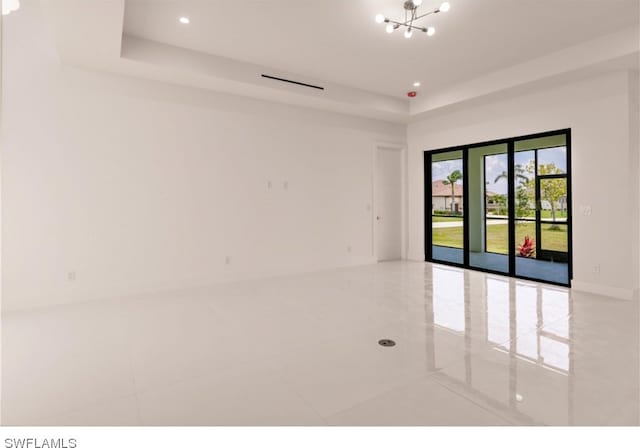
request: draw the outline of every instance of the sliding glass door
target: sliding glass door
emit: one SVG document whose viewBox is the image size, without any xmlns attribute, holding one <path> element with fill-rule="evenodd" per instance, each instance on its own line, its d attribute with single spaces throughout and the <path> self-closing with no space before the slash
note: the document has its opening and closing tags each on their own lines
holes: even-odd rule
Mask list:
<svg viewBox="0 0 640 448">
<path fill-rule="evenodd" d="M 570 130 L 543 134 L 429 152 L 425 152 L 425 220 L 427 225 L 425 252 L 426 260 L 569 286 L 571 275 L 571 229 Z"/>
</svg>

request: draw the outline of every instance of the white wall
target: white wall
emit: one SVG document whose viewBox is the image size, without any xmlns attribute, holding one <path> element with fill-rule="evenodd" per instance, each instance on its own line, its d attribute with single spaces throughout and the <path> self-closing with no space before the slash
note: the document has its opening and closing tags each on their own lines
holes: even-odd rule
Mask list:
<svg viewBox="0 0 640 448">
<path fill-rule="evenodd" d="M 409 259 L 424 260 L 424 196 L 423 151 L 567 128 L 572 128 L 573 197 L 574 215 L 573 241 L 574 245 L 574 288 L 622 297 L 630 298 L 638 286 L 637 250 L 638 246 L 638 190 L 637 185 L 638 167 L 637 148 L 630 137 L 633 117 L 630 111 L 632 99 L 631 77 L 628 72 L 616 72 L 508 99 L 472 105 L 447 112 L 435 113 L 415 120 L 408 127 L 409 157 Z M 592 205 L 592 216 L 580 215 L 581 205 Z M 595 265 L 600 265 L 600 274 L 595 273 Z"/>
<path fill-rule="evenodd" d="M 196 285 L 373 262 L 373 186 L 374 154 L 378 143 L 409 144 L 408 183 L 409 259 L 424 260 L 424 189 L 422 151 L 564 128 L 573 129 L 574 287 L 627 298 L 639 287 L 638 247 L 639 161 L 637 153 L 637 75 L 619 72 L 497 101 L 427 115 L 406 127 L 157 83 L 89 72 L 60 65 L 38 14 L 16 14 L 4 23 L 2 162 L 3 309 L 16 309 L 174 289 Z M 592 205 L 592 216 L 579 215 L 580 205 Z M 68 273 L 76 272 L 76 281 L 68 281 Z"/>
<path fill-rule="evenodd" d="M 629 170 L 632 183 L 632 187 L 638 194 L 637 198 L 638 202 L 634 210 L 633 222 L 636 226 L 635 239 L 635 252 L 634 256 L 636 275 L 640 284 L 640 75 L 638 71 L 633 71 L 629 73 L 629 91 L 630 89 L 629 102 L 630 144 L 632 156 L 632 162 L 629 167 Z"/>
<path fill-rule="evenodd" d="M 260 276 L 307 271 L 374 261 L 372 242 L 373 164 L 377 141 L 404 143 L 406 135 L 404 126 L 284 106 L 220 94 L 89 72 L 60 65 L 36 14 L 21 14 L 5 22 L 4 61 L 2 200 L 3 230 L 3 306 L 5 310 L 122 296 Z M 68 273 L 75 272 L 75 281 L 68 280 Z"/>
</svg>

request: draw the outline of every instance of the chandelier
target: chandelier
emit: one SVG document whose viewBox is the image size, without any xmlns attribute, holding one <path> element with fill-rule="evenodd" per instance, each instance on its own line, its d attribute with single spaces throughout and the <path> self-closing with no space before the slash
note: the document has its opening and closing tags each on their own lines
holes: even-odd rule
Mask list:
<svg viewBox="0 0 640 448">
<path fill-rule="evenodd" d="M 429 36 L 433 36 L 436 31 L 434 27 L 425 27 L 417 25 L 416 22 L 424 18 L 424 17 L 442 12 L 446 12 L 450 10 L 450 5 L 447 1 L 443 3 L 437 8 L 424 13 L 419 13 L 418 10 L 424 0 L 406 0 L 403 6 L 405 10 L 405 16 L 404 21 L 391 19 L 386 17 L 382 14 L 377 14 L 375 19 L 378 24 L 386 23 L 386 33 L 392 33 L 397 29 L 401 27 L 406 28 L 404 34 L 405 38 L 412 38 L 413 30 L 417 30 L 425 33 Z"/>
</svg>

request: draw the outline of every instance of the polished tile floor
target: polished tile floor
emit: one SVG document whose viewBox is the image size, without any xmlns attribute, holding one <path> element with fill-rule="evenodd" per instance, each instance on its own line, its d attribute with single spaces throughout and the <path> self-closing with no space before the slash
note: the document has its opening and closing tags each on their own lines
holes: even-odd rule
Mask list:
<svg viewBox="0 0 640 448">
<path fill-rule="evenodd" d="M 508 278 L 423 263 L 393 262 L 319 273 L 217 286 L 179 293 L 55 307 L 28 312 L 4 313 L 2 320 L 2 424 L 11 425 L 639 425 L 639 305 Z M 377 344 L 380 338 L 393 338 L 398 345 L 387 348 Z"/>
</svg>

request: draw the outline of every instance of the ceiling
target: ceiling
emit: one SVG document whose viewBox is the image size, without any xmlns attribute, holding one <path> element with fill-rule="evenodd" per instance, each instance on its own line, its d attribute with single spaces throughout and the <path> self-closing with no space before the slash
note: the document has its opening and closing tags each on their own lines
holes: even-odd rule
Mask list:
<svg viewBox="0 0 640 448">
<path fill-rule="evenodd" d="M 438 14 L 424 24 L 436 26 L 437 34 L 430 38 L 421 33 L 408 40 L 399 32 L 389 35 L 374 20 L 375 14 L 382 13 L 390 17 L 401 17 L 403 0 L 125 0 L 124 34 L 217 56 L 260 65 L 303 76 L 400 98 L 405 96 L 414 81 L 422 81 L 420 92 L 426 94 L 531 60 L 586 41 L 637 25 L 640 13 L 638 0 L 451 0 L 451 12 Z M 425 0 L 422 9 L 440 5 L 440 0 Z M 188 16 L 192 22 L 186 26 L 177 21 L 180 16 Z"/>
</svg>

